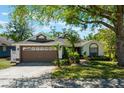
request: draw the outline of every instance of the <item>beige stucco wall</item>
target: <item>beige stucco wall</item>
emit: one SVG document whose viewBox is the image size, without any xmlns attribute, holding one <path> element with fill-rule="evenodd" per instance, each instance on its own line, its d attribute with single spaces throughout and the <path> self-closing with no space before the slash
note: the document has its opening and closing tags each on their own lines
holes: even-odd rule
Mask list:
<svg viewBox="0 0 124 93">
<path fill-rule="evenodd" d="M 90 44 L 95 43 L 98 45 L 98 54 L 99 56 L 103 56 L 104 55 L 103 46 L 100 42 L 96 41 L 91 41 L 82 46 L 82 53 L 83 55 L 85 51 L 86 53 L 86 55 L 89 56 L 89 48 Z"/>
</svg>

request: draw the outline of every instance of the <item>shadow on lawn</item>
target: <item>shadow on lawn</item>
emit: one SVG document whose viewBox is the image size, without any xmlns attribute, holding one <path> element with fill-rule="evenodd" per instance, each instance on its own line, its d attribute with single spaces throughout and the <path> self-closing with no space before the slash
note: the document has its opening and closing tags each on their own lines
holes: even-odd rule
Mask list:
<svg viewBox="0 0 124 93">
<path fill-rule="evenodd" d="M 124 73 L 121 73 L 120 74 L 121 70 L 123 71 L 121 72 L 124 72 L 124 70 L 123 69 L 120 69 L 117 65 L 117 63 L 115 62 L 101 62 L 93 61 L 89 63 L 88 67 L 93 68 L 94 68 L 99 71 L 100 69 L 102 71 L 101 78 L 117 78 L 121 75 L 119 74 L 123 75 L 122 78 L 123 76 L 124 78 Z M 119 72 L 119 70 L 120 70 L 120 71 Z"/>
<path fill-rule="evenodd" d="M 51 63 L 53 62 L 21 62 L 23 63 L 19 63 L 15 66 L 53 66 L 55 65 Z"/>
<path fill-rule="evenodd" d="M 52 75 L 54 78 L 61 78 L 72 79 L 87 78 L 102 78 L 106 79 L 107 78 L 124 78 L 124 69 L 119 68 L 116 63 L 112 62 L 103 62 L 91 61 L 93 62 L 88 62 L 87 65 L 75 66 L 65 66 L 61 69 L 56 70 Z"/>
</svg>

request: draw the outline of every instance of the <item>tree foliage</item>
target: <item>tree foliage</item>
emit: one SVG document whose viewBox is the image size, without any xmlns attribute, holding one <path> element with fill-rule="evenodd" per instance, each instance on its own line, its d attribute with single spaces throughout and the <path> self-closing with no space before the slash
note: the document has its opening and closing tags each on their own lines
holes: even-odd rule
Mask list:
<svg viewBox="0 0 124 93">
<path fill-rule="evenodd" d="M 100 29 L 99 31 L 95 36 L 97 39 L 98 40 L 104 43 L 105 43 L 105 47 L 108 47 L 108 49 L 112 49 L 115 48 L 116 42 L 116 36 L 114 32 L 108 29 Z"/>
<path fill-rule="evenodd" d="M 114 32 L 109 29 L 103 29 L 99 30 L 99 31 L 95 36 L 97 39 L 98 40 L 103 43 L 105 51 L 108 52 L 106 53 L 110 55 L 108 56 L 112 59 L 115 59 L 115 55 L 116 43 L 116 36 Z"/>
<path fill-rule="evenodd" d="M 75 49 L 75 43 L 76 43 L 80 40 L 80 36 L 79 36 L 78 32 L 72 29 L 71 28 L 67 29 L 64 28 L 63 31 L 59 32 L 56 31 L 56 29 L 52 29 L 51 34 L 52 39 L 53 38 L 57 38 L 62 37 L 63 39 L 67 39 L 70 43 L 72 48 L 73 53 Z"/>
<path fill-rule="evenodd" d="M 3 27 L 0 23 L 0 29 L 4 28 Z"/>
<path fill-rule="evenodd" d="M 56 31 L 56 29 L 57 28 L 53 27 L 51 29 L 50 35 L 51 33 L 51 38 L 56 39 L 54 38 L 61 37 L 63 34 L 62 30 L 60 33 L 60 31 Z"/>
<path fill-rule="evenodd" d="M 91 34 L 88 34 L 88 36 L 84 36 L 84 40 L 97 40 L 97 38 L 93 33 L 89 33 Z"/>
<path fill-rule="evenodd" d="M 11 14 L 11 19 L 15 20 L 21 24 L 21 25 L 25 24 L 25 20 L 26 21 L 28 22 L 30 17 L 28 16 L 30 16 L 30 12 L 28 8 L 28 6 L 22 5 L 20 6 L 14 6 L 14 9 L 12 13 Z"/>
<path fill-rule="evenodd" d="M 70 43 L 72 47 L 72 50 L 74 53 L 75 49 L 75 43 L 77 43 L 80 39 L 80 37 L 78 33 L 77 32 L 77 31 L 71 29 L 67 29 L 63 31 L 63 35 L 65 39 L 67 39 Z"/>
<path fill-rule="evenodd" d="M 115 6 L 83 6 L 85 5 L 81 6 L 79 5 L 75 6 L 71 5 L 73 6 L 34 6 L 30 8 L 32 12 L 32 14 L 36 20 L 44 22 L 46 22 L 46 23 L 52 20 L 60 21 L 60 20 L 67 23 L 68 24 L 69 24 L 82 27 L 83 28 L 87 28 L 88 24 L 92 24 L 92 27 L 100 26 L 103 25 L 112 29 L 113 29 L 113 23 L 112 23 L 115 19 L 115 15 L 116 11 Z"/>
<path fill-rule="evenodd" d="M 28 23 L 24 22 L 26 23 L 22 25 L 23 24 L 19 24 L 21 23 L 16 21 L 12 21 L 8 24 L 7 28 L 7 32 L 3 33 L 6 34 L 4 35 L 12 39 L 17 42 L 22 41 L 28 39 L 31 35 L 32 37 L 32 30 L 29 26 Z"/>
<path fill-rule="evenodd" d="M 29 25 L 29 21 L 27 19 L 28 14 L 28 10 L 27 10 L 26 6 L 19 6 L 15 7 L 15 9 L 11 16 L 11 19 L 9 23 L 6 28 L 7 28 L 7 32 L 4 33 L 4 36 L 6 36 L 12 39 L 17 42 L 25 40 L 31 36 L 32 36 L 32 30 L 30 26 Z"/>
</svg>

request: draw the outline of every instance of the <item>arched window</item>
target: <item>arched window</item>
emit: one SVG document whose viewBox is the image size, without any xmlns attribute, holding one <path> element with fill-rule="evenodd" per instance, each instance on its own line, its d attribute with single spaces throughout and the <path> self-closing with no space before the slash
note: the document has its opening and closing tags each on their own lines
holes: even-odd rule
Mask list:
<svg viewBox="0 0 124 93">
<path fill-rule="evenodd" d="M 89 55 L 92 56 L 98 56 L 98 49 L 99 49 L 97 44 L 96 43 L 92 43 L 91 45 L 90 43 L 89 50 Z"/>
</svg>

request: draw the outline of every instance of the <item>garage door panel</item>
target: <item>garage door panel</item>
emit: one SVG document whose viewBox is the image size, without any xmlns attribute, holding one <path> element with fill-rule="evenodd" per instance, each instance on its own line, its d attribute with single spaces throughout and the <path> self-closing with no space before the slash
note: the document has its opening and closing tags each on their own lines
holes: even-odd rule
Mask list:
<svg viewBox="0 0 124 93">
<path fill-rule="evenodd" d="M 56 59 L 57 59 L 57 51 L 56 50 L 46 51 L 23 51 L 22 49 L 21 53 L 22 51 L 21 56 L 22 63 L 23 62 L 39 62 L 48 61 L 52 61 Z"/>
</svg>

